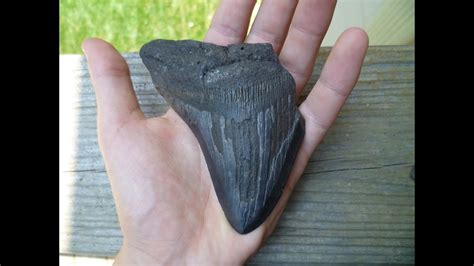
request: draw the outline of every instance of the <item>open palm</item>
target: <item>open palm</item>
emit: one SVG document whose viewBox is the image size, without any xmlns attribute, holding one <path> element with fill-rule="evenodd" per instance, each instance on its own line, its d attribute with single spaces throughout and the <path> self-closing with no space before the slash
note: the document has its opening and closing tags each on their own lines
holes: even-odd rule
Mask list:
<svg viewBox="0 0 474 266">
<path fill-rule="evenodd" d="M 367 36 L 363 30 L 352 28 L 344 32 L 339 38 L 329 56 L 320 78 L 306 99 L 299 108 L 306 122 L 306 133 L 288 181 L 280 200 L 272 213 L 260 227 L 246 235 L 240 235 L 228 223 L 216 196 L 205 160 L 197 140 L 189 128 L 171 108 L 164 116 L 147 119 L 141 111 L 131 83 L 128 67 L 121 55 L 109 44 L 99 39 L 88 39 L 83 44 L 97 98 L 99 142 L 112 188 L 124 241 L 115 263 L 138 263 L 197 264 L 201 263 L 230 264 L 240 264 L 253 254 L 273 230 L 288 200 L 312 153 L 334 121 L 340 109 L 357 81 L 368 43 Z M 282 64 L 295 78 L 297 97 L 310 77 L 320 45 L 329 25 L 335 6 L 335 1 L 321 0 L 292 1 L 264 0 L 248 36 L 247 31 L 250 17 L 255 1 L 240 1 L 222 0 L 210 26 L 204 41 L 222 45 L 245 42 L 254 43 L 264 42 L 271 43 Z"/>
</svg>

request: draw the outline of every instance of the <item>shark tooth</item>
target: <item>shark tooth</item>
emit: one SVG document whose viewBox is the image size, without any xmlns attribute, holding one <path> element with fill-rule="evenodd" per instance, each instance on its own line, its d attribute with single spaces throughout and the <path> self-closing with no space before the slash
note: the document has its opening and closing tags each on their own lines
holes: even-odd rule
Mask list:
<svg viewBox="0 0 474 266">
<path fill-rule="evenodd" d="M 224 46 L 189 40 L 176 41 L 168 40 L 154 40 L 144 45 L 140 51 L 141 58 L 151 75 L 154 84 L 159 92 L 176 112 L 188 125 L 197 139 L 204 155 L 217 196 L 228 221 L 237 232 L 244 234 L 252 231 L 265 221 L 278 202 L 288 178 L 305 133 L 304 120 L 295 104 L 295 82 L 290 73 L 281 66 L 270 44 L 236 44 Z"/>
</svg>

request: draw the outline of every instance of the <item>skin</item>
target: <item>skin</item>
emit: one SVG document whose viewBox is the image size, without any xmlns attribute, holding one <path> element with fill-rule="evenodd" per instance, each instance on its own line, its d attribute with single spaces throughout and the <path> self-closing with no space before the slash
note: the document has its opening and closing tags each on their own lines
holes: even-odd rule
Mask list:
<svg viewBox="0 0 474 266">
<path fill-rule="evenodd" d="M 299 107 L 306 122 L 306 134 L 281 198 L 272 213 L 260 227 L 245 235 L 238 234 L 227 221 L 217 198 L 200 146 L 189 128 L 171 108 L 162 117 L 146 118 L 140 109 L 132 84 L 126 62 L 112 45 L 102 40 L 93 38 L 85 40 L 82 47 L 87 58 L 89 69 L 96 95 L 98 114 L 98 131 L 99 143 L 111 184 L 120 224 L 124 237 L 123 244 L 115 260 L 115 265 L 162 265 L 184 265 L 191 264 L 222 265 L 240 265 L 255 253 L 273 231 L 311 155 L 325 135 L 357 81 L 368 45 L 368 36 L 362 29 L 350 28 L 341 34 L 327 60 L 320 77 L 305 101 Z M 256 1 L 232 0 L 222 0 L 215 14 L 204 41 L 222 45 L 245 42 L 253 43 L 268 42 L 272 44 L 282 64 L 295 78 L 297 95 L 299 95 L 310 76 L 321 43 L 330 23 L 336 2 L 327 0 L 302 0 L 298 1 L 264 0 L 247 37 L 250 16 Z"/>
</svg>

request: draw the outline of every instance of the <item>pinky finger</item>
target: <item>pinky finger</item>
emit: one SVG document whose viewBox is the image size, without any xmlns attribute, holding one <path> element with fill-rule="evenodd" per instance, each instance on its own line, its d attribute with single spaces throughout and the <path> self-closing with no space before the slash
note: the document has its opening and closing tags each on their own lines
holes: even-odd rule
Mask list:
<svg viewBox="0 0 474 266">
<path fill-rule="evenodd" d="M 334 46 L 328 58 L 318 81 L 304 102 L 300 105 L 300 111 L 305 118 L 306 126 L 306 133 L 304 143 L 304 148 L 310 155 L 322 139 L 331 125 L 333 124 L 340 110 L 357 82 L 368 46 L 368 38 L 366 32 L 358 28 L 350 28 L 341 35 Z"/>
<path fill-rule="evenodd" d="M 273 230 L 283 211 L 296 184 L 300 178 L 313 152 L 322 139 L 333 122 L 348 96 L 357 82 L 368 45 L 368 37 L 364 30 L 353 28 L 347 30 L 339 37 L 328 58 L 325 65 L 320 78 L 306 99 L 300 106 L 300 111 L 305 120 L 305 137 L 298 153 L 287 183 L 280 199 L 274 210 L 265 222 L 265 230 L 264 239 L 266 239 Z"/>
</svg>

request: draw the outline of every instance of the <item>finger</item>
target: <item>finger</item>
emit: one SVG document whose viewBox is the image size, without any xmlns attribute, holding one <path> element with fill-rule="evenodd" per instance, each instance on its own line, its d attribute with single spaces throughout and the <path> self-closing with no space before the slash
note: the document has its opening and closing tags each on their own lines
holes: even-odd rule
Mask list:
<svg viewBox="0 0 474 266">
<path fill-rule="evenodd" d="M 339 37 L 326 62 L 319 79 L 306 99 L 300 106 L 300 111 L 305 119 L 308 140 L 307 147 L 311 153 L 323 137 L 336 118 L 345 101 L 351 92 L 358 79 L 368 45 L 368 38 L 367 34 L 364 30 L 357 28 L 352 28 L 347 30 Z"/>
<path fill-rule="evenodd" d="M 305 120 L 305 136 L 302 144 L 297 156 L 287 183 L 285 187 L 280 200 L 272 213 L 265 223 L 267 236 L 271 233 L 283 211 L 293 190 L 302 174 L 313 152 L 324 136 L 328 129 L 333 123 L 339 111 L 358 80 L 363 61 L 368 45 L 368 37 L 364 30 L 353 28 L 347 30 L 340 36 L 330 54 L 324 67 L 319 80 L 307 98 L 300 106 L 300 111 Z"/>
<path fill-rule="evenodd" d="M 300 0 L 297 6 L 289 29 L 288 34 L 280 54 L 280 62 L 292 75 L 296 83 L 296 95 L 298 96 L 311 75 L 319 48 L 329 26 L 332 17 L 336 2 L 335 0 Z"/>
<path fill-rule="evenodd" d="M 243 42 L 246 36 L 252 11 L 256 1 L 254 0 L 221 0 L 204 40 L 204 41 L 220 45 L 226 45 Z"/>
<path fill-rule="evenodd" d="M 247 38 L 246 42 L 251 43 L 271 43 L 276 54 L 279 54 L 280 51 L 287 34 L 288 30 L 297 2 L 293 0 L 264 0 L 261 5 L 250 32 Z"/>
<path fill-rule="evenodd" d="M 87 59 L 90 74 L 93 86 L 95 90 L 97 103 L 99 125 L 104 125 L 113 127 L 117 126 L 130 119 L 144 118 L 144 116 L 140 109 L 133 87 L 130 77 L 128 66 L 123 58 L 112 45 L 102 40 L 92 38 L 84 41 L 82 46 Z"/>
</svg>

